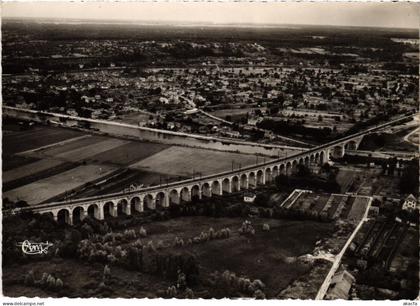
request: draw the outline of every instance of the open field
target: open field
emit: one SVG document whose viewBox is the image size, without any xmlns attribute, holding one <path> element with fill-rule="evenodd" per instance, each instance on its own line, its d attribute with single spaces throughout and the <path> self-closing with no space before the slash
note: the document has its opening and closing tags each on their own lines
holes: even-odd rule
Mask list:
<svg viewBox="0 0 420 306">
<path fill-rule="evenodd" d="M 220 118 L 225 119 L 229 116 L 234 120 L 234 119 L 238 119 L 242 117 L 246 117 L 247 113 L 251 113 L 254 110 L 260 108 L 252 108 L 246 107 L 248 108 L 238 108 L 226 109 L 222 109 L 208 112 L 212 115 Z"/>
<path fill-rule="evenodd" d="M 40 279 L 43 273 L 54 273 L 66 282 L 66 297 L 79 297 L 92 298 L 92 293 L 91 288 L 95 288 L 101 281 L 103 270 L 103 265 L 99 263 L 89 263 L 71 259 L 52 258 L 52 260 L 31 262 L 23 265 L 14 265 L 8 268 L 3 275 L 3 281 L 4 295 L 9 296 L 42 297 L 60 297 L 60 294 L 34 287 L 25 286 L 21 280 L 23 274 L 31 270 L 34 271 L 36 279 Z M 171 283 L 149 274 L 142 274 L 137 271 L 131 271 L 117 267 L 112 267 L 114 287 L 116 294 L 110 294 L 105 293 L 99 297 L 129 298 L 132 297 L 154 297 L 149 293 L 166 289 Z M 135 282 L 136 286 L 128 285 Z"/>
<path fill-rule="evenodd" d="M 131 164 L 129 168 L 145 170 L 152 170 L 156 172 L 172 175 L 190 176 L 194 173 L 203 175 L 231 170 L 233 161 L 234 165 L 234 169 L 239 169 L 239 164 L 243 167 L 257 163 L 256 162 L 257 158 L 252 155 L 204 150 L 204 149 L 181 147 L 173 146 L 156 154 L 137 163 Z M 262 162 L 263 160 L 260 156 L 257 161 Z M 267 162 L 270 158 L 265 158 Z"/>
<path fill-rule="evenodd" d="M 75 163 L 76 162 L 81 162 L 90 156 L 95 155 L 127 143 L 126 141 L 115 139 L 97 139 L 90 138 L 62 145 L 58 145 L 58 148 L 54 147 L 29 153 L 26 153 L 22 156 L 33 158 L 41 159 L 41 160 L 7 171 L 3 175 L 3 182 L 7 183 L 28 176 L 56 167 L 67 162 Z"/>
<path fill-rule="evenodd" d="M 35 205 L 43 202 L 51 198 L 59 195 L 66 191 L 74 189 L 87 183 L 98 179 L 104 176 L 111 174 L 116 168 L 106 166 L 90 165 L 80 166 L 64 172 L 51 176 L 47 178 L 38 180 L 29 184 L 11 190 L 4 193 L 3 197 L 7 198 L 12 201 L 17 201 L 22 200 L 31 205 Z"/>
<path fill-rule="evenodd" d="M 10 132 L 3 133 L 3 154 L 7 155 L 37 148 L 59 142 L 64 140 L 83 135 L 83 133 L 78 131 L 56 127 L 38 125 L 28 130 L 19 131 L 17 125 L 3 124 L 3 129 Z"/>
<path fill-rule="evenodd" d="M 106 151 L 114 149 L 122 146 L 130 142 L 129 141 L 111 138 L 112 139 L 106 139 L 98 142 L 92 141 L 90 145 L 83 144 L 79 147 L 75 149 L 51 156 L 49 156 L 47 152 L 39 151 L 41 152 L 32 153 L 31 155 L 39 158 L 46 157 L 52 157 L 59 160 L 75 162 L 79 161 L 84 160 L 90 157 L 98 154 L 102 154 Z"/>
<path fill-rule="evenodd" d="M 355 222 L 359 222 L 363 216 L 367 208 L 369 202 L 369 198 L 365 197 L 354 196 L 334 194 L 327 194 L 311 193 L 295 190 L 288 199 L 282 203 L 282 207 L 288 209 L 311 213 L 318 215 L 325 215 L 328 219 L 337 220 L 335 219 L 348 220 Z"/>
<path fill-rule="evenodd" d="M 133 185 L 137 186 L 141 183 L 145 186 L 152 185 L 165 184 L 166 182 L 170 182 L 178 180 L 180 176 L 174 176 L 162 175 L 158 173 L 154 172 L 150 172 L 132 169 L 126 169 L 119 174 L 108 179 L 103 183 L 94 185 L 85 190 L 82 190 L 71 196 L 71 198 L 80 198 L 105 194 L 112 193 L 121 192 Z"/>
<path fill-rule="evenodd" d="M 274 298 L 292 282 L 310 272 L 313 266 L 298 259 L 301 255 L 312 254 L 317 241 L 333 234 L 335 226 L 331 223 L 322 223 L 310 221 L 300 221 L 265 219 L 259 218 L 251 220 L 256 232 L 254 236 L 241 236 L 238 231 L 244 219 L 240 218 L 216 218 L 195 216 L 193 217 L 181 217 L 164 221 L 149 223 L 144 226 L 147 231 L 147 237 L 141 240 L 145 243 L 162 241 L 163 249 L 159 249 L 157 253 L 169 252 L 173 254 L 189 254 L 194 256 L 199 265 L 199 282 L 191 287 L 197 297 L 219 297 L 220 289 L 210 285 L 207 281 L 215 271 L 221 272 L 228 270 L 242 276 L 260 280 L 266 285 L 264 292 L 268 298 Z M 72 297 L 94 295 L 87 290 L 95 290 L 97 296 L 97 289 L 102 278 L 103 263 L 95 262 L 88 264 L 75 258 L 69 259 L 54 257 L 47 264 L 43 261 L 8 266 L 3 275 L 5 295 L 25 294 L 25 296 L 45 296 L 50 293 L 42 289 L 23 285 L 22 276 L 30 270 L 34 270 L 35 276 L 38 280 L 44 272 L 51 273 L 61 278 L 66 287 L 66 295 Z M 113 290 L 98 296 L 121 297 L 155 297 L 159 290 L 165 290 L 173 283 L 162 276 L 118 267 L 111 264 L 112 276 L 111 282 Z M 176 247 L 172 244 L 176 236 L 185 240 L 199 235 L 203 231 L 208 231 L 211 226 L 215 231 L 228 227 L 232 230 L 229 238 L 210 240 L 202 243 Z M 270 231 L 266 232 L 262 230 L 262 223 L 270 224 Z M 327 270 L 322 273 L 317 278 L 321 283 Z M 138 233 L 140 226 L 129 227 Z M 117 242 L 122 247 L 131 241 Z"/>
<path fill-rule="evenodd" d="M 6 171 L 37 161 L 39 159 L 29 157 L 25 157 L 17 155 L 3 155 L 2 161 L 2 165 L 3 177 L 4 177 L 5 170 Z"/>
<path fill-rule="evenodd" d="M 114 121 L 121 122 L 131 124 L 138 125 L 139 123 L 144 124 L 148 122 L 150 115 L 146 114 L 147 113 L 133 112 L 134 113 L 129 113 L 118 116 L 121 118 Z"/>
<path fill-rule="evenodd" d="M 87 159 L 87 162 L 99 163 L 104 164 L 111 164 L 117 166 L 123 166 L 131 164 L 144 159 L 157 153 L 169 147 L 168 145 L 155 143 L 130 142 L 125 144 L 98 154 L 91 156 Z"/>
<path fill-rule="evenodd" d="M 243 154 L 222 152 L 218 151 L 183 147 L 121 139 L 115 137 L 95 135 L 84 132 L 52 127 L 36 126 L 23 130 L 16 124 L 9 123 L 5 126 L 4 149 L 3 161 L 8 164 L 3 165 L 3 191 L 4 197 L 12 201 L 19 200 L 27 201 L 31 205 L 47 201 L 52 198 L 61 200 L 65 193 L 69 198 L 90 196 L 122 191 L 132 185 L 155 185 L 173 181 L 190 176 L 194 173 L 203 175 L 230 170 L 233 162 L 236 169 L 240 166 L 254 164 L 257 160 L 256 156 Z M 120 174 L 110 177 L 99 185 L 95 184 L 101 177 L 105 177 L 118 170 Z M 262 162 L 264 158 L 258 157 L 258 161 Z M 91 187 L 85 187 L 89 182 Z"/>
<path fill-rule="evenodd" d="M 383 151 L 387 152 L 391 151 L 418 152 L 418 147 L 415 143 L 415 137 L 413 142 L 411 137 L 407 139 L 407 135 L 413 136 L 419 133 L 416 132 L 418 125 L 408 124 L 410 125 L 403 125 L 396 129 L 391 130 L 387 133 L 377 134 L 373 134 L 365 136 L 362 141 L 359 147 L 359 150 L 378 151 Z"/>
</svg>

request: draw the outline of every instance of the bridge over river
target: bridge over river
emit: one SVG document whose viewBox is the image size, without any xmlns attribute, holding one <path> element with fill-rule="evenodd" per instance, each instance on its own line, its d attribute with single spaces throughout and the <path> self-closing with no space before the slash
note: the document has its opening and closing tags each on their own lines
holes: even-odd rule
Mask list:
<svg viewBox="0 0 420 306">
<path fill-rule="evenodd" d="M 104 219 L 106 215 L 117 216 L 121 214 L 130 215 L 133 211 L 142 212 L 146 210 L 153 210 L 159 207 L 163 208 L 189 201 L 194 198 L 210 197 L 252 188 L 271 182 L 277 176 L 281 174 L 290 174 L 300 163 L 309 166 L 322 164 L 328 161 L 330 157 L 339 158 L 344 156 L 346 150 L 356 150 L 364 136 L 413 117 L 413 114 L 399 117 L 388 122 L 348 136 L 309 149 L 290 156 L 234 170 L 160 185 L 148 187 L 133 191 L 116 193 L 79 199 L 48 203 L 19 209 L 19 211 L 30 211 L 41 214 L 50 213 L 55 220 L 59 220 L 71 224 L 77 220 L 81 220 L 89 215 L 100 220 Z M 9 214 L 17 210 L 4 211 Z"/>
</svg>

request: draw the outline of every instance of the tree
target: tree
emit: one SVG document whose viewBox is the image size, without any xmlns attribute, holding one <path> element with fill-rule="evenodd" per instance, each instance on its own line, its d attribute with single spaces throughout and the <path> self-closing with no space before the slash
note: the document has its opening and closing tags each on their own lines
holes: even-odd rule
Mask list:
<svg viewBox="0 0 420 306">
<path fill-rule="evenodd" d="M 406 165 L 403 171 L 400 181 L 400 190 L 402 194 L 407 194 L 411 193 L 415 195 L 418 195 L 419 178 L 418 174 L 419 172 L 419 168 L 418 159 L 415 159 Z"/>
</svg>

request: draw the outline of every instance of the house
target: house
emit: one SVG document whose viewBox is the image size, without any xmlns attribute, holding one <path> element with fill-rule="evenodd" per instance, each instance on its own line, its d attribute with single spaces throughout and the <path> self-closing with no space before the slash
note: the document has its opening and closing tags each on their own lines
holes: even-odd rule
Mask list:
<svg viewBox="0 0 420 306">
<path fill-rule="evenodd" d="M 255 201 L 256 197 L 257 196 L 253 193 L 248 193 L 250 192 L 244 194 L 244 202 L 247 203 L 253 203 Z"/>
<path fill-rule="evenodd" d="M 185 115 L 188 115 L 193 114 L 198 112 L 198 109 L 196 108 L 192 108 L 194 109 L 189 109 L 184 112 Z"/>
<path fill-rule="evenodd" d="M 369 209 L 369 216 L 371 217 L 378 216 L 380 211 L 380 208 L 376 206 L 371 206 Z"/>
<path fill-rule="evenodd" d="M 405 200 L 402 207 L 403 210 L 415 210 L 417 208 L 418 210 L 417 203 L 417 199 L 413 196 L 415 195 L 410 194 Z"/>
<path fill-rule="evenodd" d="M 326 295 L 326 299 L 343 299 L 348 300 L 351 287 L 355 280 L 354 276 L 351 274 L 346 270 L 342 270 L 342 271 L 336 273 L 333 277 Z"/>
</svg>

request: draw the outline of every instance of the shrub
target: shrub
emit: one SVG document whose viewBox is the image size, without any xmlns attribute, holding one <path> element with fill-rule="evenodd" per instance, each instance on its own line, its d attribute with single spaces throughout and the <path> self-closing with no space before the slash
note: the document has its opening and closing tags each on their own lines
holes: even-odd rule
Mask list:
<svg viewBox="0 0 420 306">
<path fill-rule="evenodd" d="M 127 259 L 127 263 L 130 268 L 133 268 L 137 270 L 142 270 L 143 266 L 143 250 L 142 248 L 130 247 L 128 250 Z"/>
<path fill-rule="evenodd" d="M 117 262 L 117 260 L 116 256 L 112 255 L 114 254 L 110 254 L 106 256 L 107 261 L 110 263 L 112 263 L 112 264 Z"/>
<path fill-rule="evenodd" d="M 261 298 L 265 298 L 263 291 L 265 285 L 261 281 L 257 279 L 252 282 L 249 278 L 236 276 L 236 274 L 226 270 L 221 274 L 217 271 L 211 274 L 211 283 L 215 286 L 224 291 L 227 296 L 235 295 L 239 292 L 251 296 Z"/>
<path fill-rule="evenodd" d="M 176 297 L 177 294 L 177 290 L 175 286 L 171 286 L 169 287 L 168 287 L 166 291 L 166 295 L 170 298 Z"/>
<path fill-rule="evenodd" d="M 269 224 L 265 223 L 264 222 L 262 229 L 262 230 L 266 232 L 270 231 L 270 227 Z"/>
<path fill-rule="evenodd" d="M 148 242 L 146 246 L 146 248 L 151 250 L 156 251 L 156 249 L 152 240 Z"/>
<path fill-rule="evenodd" d="M 124 232 L 124 236 L 126 240 L 129 240 L 137 238 L 136 232 L 132 229 L 130 230 L 125 230 Z"/>
<path fill-rule="evenodd" d="M 103 275 L 103 279 L 107 279 L 110 278 L 111 274 L 111 271 L 108 265 L 105 265 L 104 268 Z"/>
<path fill-rule="evenodd" d="M 103 242 L 114 242 L 115 240 L 114 235 L 112 233 L 108 233 L 104 235 L 103 238 Z"/>
<path fill-rule="evenodd" d="M 131 246 L 138 248 L 142 248 L 143 246 L 143 244 L 141 240 L 139 239 L 136 240 L 136 241 L 131 244 Z"/>
<path fill-rule="evenodd" d="M 63 287 L 63 283 L 61 279 L 59 278 L 57 278 L 56 281 L 55 285 L 56 289 L 61 289 Z"/>
<path fill-rule="evenodd" d="M 50 289 L 54 289 L 56 285 L 56 281 L 54 277 L 50 274 L 49 274 L 46 281 L 46 286 Z"/>
<path fill-rule="evenodd" d="M 140 237 L 144 237 L 143 238 L 147 236 L 147 232 L 144 228 L 143 226 L 142 226 L 139 231 L 139 233 Z"/>
<path fill-rule="evenodd" d="M 250 221 L 245 220 L 242 224 L 241 228 L 239 229 L 239 233 L 243 235 L 255 235 L 255 231 L 253 227 L 252 226 Z"/>
<path fill-rule="evenodd" d="M 35 284 L 35 281 L 34 274 L 33 270 L 30 270 L 25 276 L 24 280 L 24 284 L 30 286 Z"/>
<path fill-rule="evenodd" d="M 164 244 L 162 240 L 159 240 L 156 246 L 156 249 L 163 249 L 164 248 Z"/>
<path fill-rule="evenodd" d="M 150 268 L 152 272 L 166 277 L 171 280 L 178 280 L 180 272 L 185 275 L 186 283 L 191 284 L 197 283 L 198 279 L 199 271 L 199 267 L 198 263 L 196 259 L 192 254 L 188 254 L 155 253 L 154 259 Z"/>
<path fill-rule="evenodd" d="M 213 228 L 210 228 L 208 234 L 210 240 L 211 240 L 215 238 L 215 232 Z"/>
<path fill-rule="evenodd" d="M 174 245 L 177 247 L 183 247 L 184 245 L 184 240 L 181 238 L 175 237 L 175 240 Z"/>
<path fill-rule="evenodd" d="M 186 288 L 185 293 L 185 298 L 188 299 L 193 299 L 195 298 L 193 290 L 189 288 Z"/>
<path fill-rule="evenodd" d="M 253 297 L 256 299 L 265 299 L 266 297 L 264 293 L 262 293 L 264 292 L 260 290 L 256 290 L 253 294 Z"/>
<path fill-rule="evenodd" d="M 186 275 L 180 270 L 178 270 L 177 273 L 178 273 L 177 282 L 177 289 L 182 290 L 184 290 L 186 287 Z"/>
</svg>

